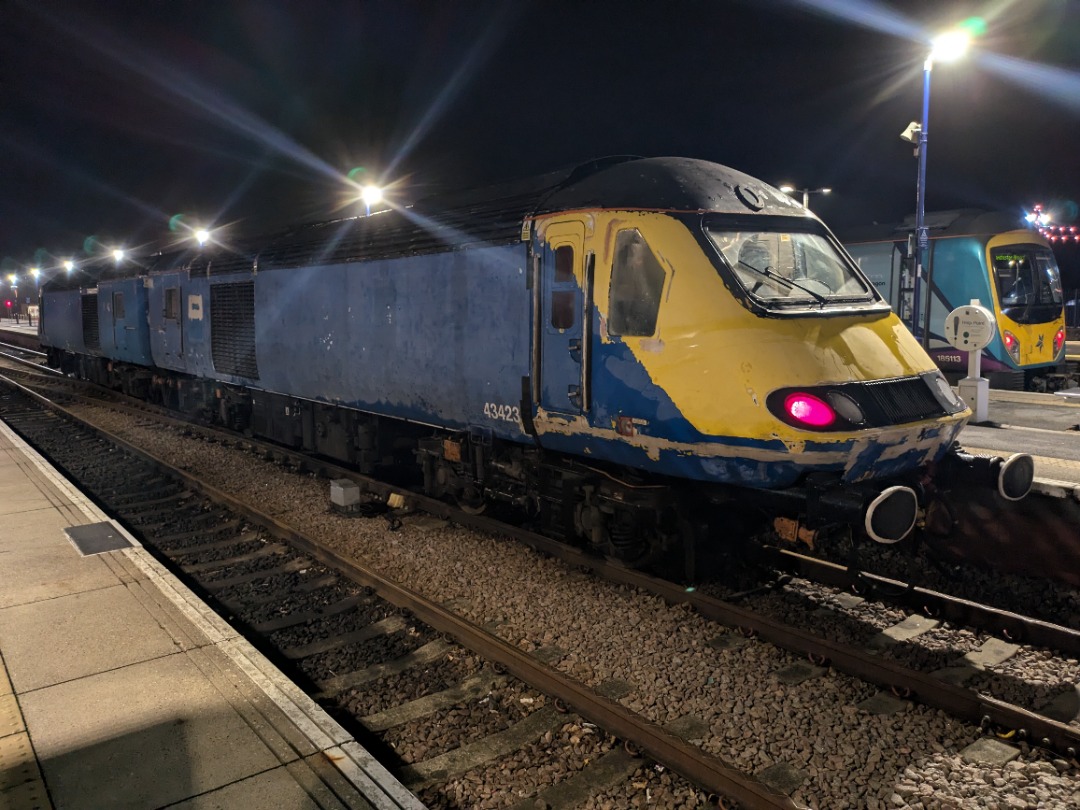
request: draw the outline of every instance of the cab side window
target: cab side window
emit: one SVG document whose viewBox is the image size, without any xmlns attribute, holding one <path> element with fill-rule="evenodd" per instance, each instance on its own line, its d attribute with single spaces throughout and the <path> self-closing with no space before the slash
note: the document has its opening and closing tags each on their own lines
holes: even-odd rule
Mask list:
<svg viewBox="0 0 1080 810">
<path fill-rule="evenodd" d="M 575 288 L 565 289 L 555 288 L 551 294 L 551 324 L 553 328 L 562 330 L 573 328 L 575 321 L 575 308 L 576 292 Z M 574 256 L 573 246 L 563 245 L 554 250 L 554 284 L 564 286 L 575 281 L 573 268 Z"/>
<path fill-rule="evenodd" d="M 166 288 L 165 293 L 165 318 L 171 320 L 179 320 L 180 313 L 179 298 L 179 288 Z"/>
<path fill-rule="evenodd" d="M 610 285 L 608 331 L 612 335 L 649 337 L 655 333 L 658 314 L 665 276 L 665 272 L 637 229 L 619 231 L 617 235 Z"/>
</svg>

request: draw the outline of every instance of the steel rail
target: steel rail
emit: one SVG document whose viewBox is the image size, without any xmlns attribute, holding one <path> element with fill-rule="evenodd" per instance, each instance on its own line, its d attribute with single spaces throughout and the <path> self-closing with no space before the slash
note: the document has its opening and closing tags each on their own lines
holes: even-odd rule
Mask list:
<svg viewBox="0 0 1080 810">
<path fill-rule="evenodd" d="M 387 601 L 408 610 L 435 629 L 450 636 L 465 647 L 498 664 L 524 682 L 561 701 L 605 730 L 636 745 L 640 750 L 706 790 L 727 796 L 751 808 L 780 808 L 798 810 L 802 806 L 758 780 L 738 770 L 612 700 L 601 695 L 411 589 L 345 557 L 247 503 L 207 483 L 114 434 L 86 422 L 62 406 L 1 375 L 0 379 L 27 394 L 41 404 L 72 419 L 108 442 L 154 466 L 213 501 L 231 509 L 324 564 L 341 571 L 360 584 L 370 588 Z"/>
<path fill-rule="evenodd" d="M 5 351 L 0 351 L 0 356 L 14 362 L 29 366 L 36 370 L 44 371 L 57 376 L 63 377 L 64 375 L 60 372 L 47 366 L 45 366 L 38 362 L 15 356 Z M 19 351 L 29 352 L 32 350 L 26 350 L 19 347 L 12 347 Z"/>
<path fill-rule="evenodd" d="M 42 357 L 47 357 L 46 353 L 20 345 L 16 343 L 8 343 L 0 340 L 0 349 L 13 349 Z"/>
<path fill-rule="evenodd" d="M 788 549 L 768 546 L 773 563 L 780 569 L 819 583 L 844 590 L 854 589 L 857 594 L 869 593 L 927 616 L 981 629 L 1015 643 L 1021 642 L 1049 648 L 1075 656 L 1080 655 L 1080 631 L 1060 625 L 1026 616 L 817 558 L 810 557 Z"/>
</svg>

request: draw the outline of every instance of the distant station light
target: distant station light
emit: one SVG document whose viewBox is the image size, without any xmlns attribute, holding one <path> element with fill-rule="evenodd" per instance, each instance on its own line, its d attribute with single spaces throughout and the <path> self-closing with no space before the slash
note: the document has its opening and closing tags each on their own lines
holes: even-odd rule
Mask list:
<svg viewBox="0 0 1080 810">
<path fill-rule="evenodd" d="M 779 187 L 779 190 L 787 194 L 802 194 L 802 203 L 805 208 L 809 208 L 809 203 L 810 195 L 815 194 L 821 194 L 825 195 L 830 194 L 832 190 L 830 187 L 810 188 L 798 188 L 794 185 L 785 183 Z"/>
<path fill-rule="evenodd" d="M 40 277 L 41 271 L 39 267 L 34 267 L 30 269 L 30 273 L 35 280 L 36 280 Z"/>
<path fill-rule="evenodd" d="M 1045 211 L 1042 204 L 1035 204 L 1031 212 L 1025 214 L 1025 220 L 1031 224 L 1041 226 L 1045 228 L 1051 221 L 1051 216 L 1049 212 Z"/>
</svg>

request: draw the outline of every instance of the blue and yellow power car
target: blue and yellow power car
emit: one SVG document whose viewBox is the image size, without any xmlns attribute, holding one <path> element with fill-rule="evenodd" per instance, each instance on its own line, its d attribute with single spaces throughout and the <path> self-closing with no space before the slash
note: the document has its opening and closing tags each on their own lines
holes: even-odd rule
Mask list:
<svg viewBox="0 0 1080 810">
<path fill-rule="evenodd" d="M 693 543 L 723 544 L 726 535 L 771 528 L 775 516 L 807 530 L 850 529 L 883 543 L 907 536 L 941 480 L 984 480 L 1009 500 L 1025 496 L 1033 478 L 1030 457 L 975 458 L 958 451 L 955 440 L 970 413 L 926 353 L 822 222 L 777 189 L 722 165 L 684 158 L 612 158 L 516 183 L 422 201 L 411 207 L 307 226 L 231 248 L 215 247 L 154 256 L 142 268 L 60 280 L 44 288 L 41 337 L 55 366 L 90 379 L 361 468 L 415 471 L 417 486 L 475 511 L 493 503 L 511 504 L 550 532 L 633 564 L 651 563 Z"/>
</svg>

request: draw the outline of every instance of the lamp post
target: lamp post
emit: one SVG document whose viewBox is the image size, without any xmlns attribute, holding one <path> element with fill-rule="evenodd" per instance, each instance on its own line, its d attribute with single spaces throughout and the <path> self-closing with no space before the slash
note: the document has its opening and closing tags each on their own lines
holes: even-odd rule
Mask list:
<svg viewBox="0 0 1080 810">
<path fill-rule="evenodd" d="M 925 223 L 926 157 L 927 150 L 931 71 L 935 60 L 945 62 L 955 61 L 965 53 L 970 43 L 970 35 L 963 31 L 954 31 L 935 38 L 931 43 L 932 47 L 924 63 L 923 74 L 923 97 L 921 123 L 911 125 L 902 137 L 910 141 L 913 133 L 917 138 L 918 171 L 917 178 L 915 269 L 913 285 L 913 299 L 911 331 L 919 339 L 919 289 L 923 270 L 928 258 L 928 229 Z"/>
<path fill-rule="evenodd" d="M 12 289 L 14 304 L 14 310 L 13 315 L 15 323 L 19 323 L 20 304 L 18 294 L 18 278 L 16 274 L 13 273 L 8 276 Z"/>
<path fill-rule="evenodd" d="M 784 184 L 779 187 L 782 192 L 790 194 L 797 193 L 801 193 L 802 197 L 802 203 L 805 208 L 809 208 L 809 198 L 811 194 L 830 194 L 832 189 L 827 187 L 823 187 L 814 189 L 806 188 L 799 189 L 789 184 Z"/>
</svg>

